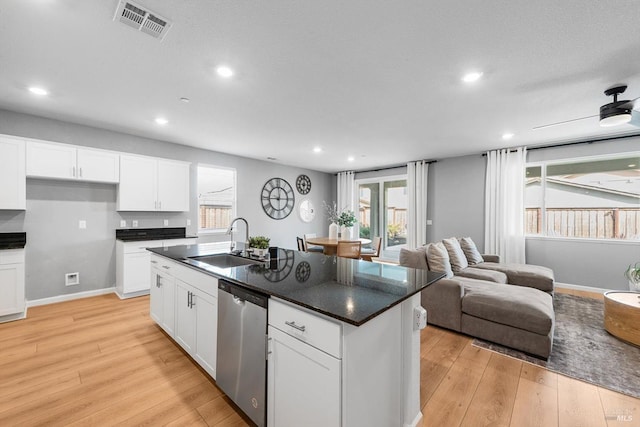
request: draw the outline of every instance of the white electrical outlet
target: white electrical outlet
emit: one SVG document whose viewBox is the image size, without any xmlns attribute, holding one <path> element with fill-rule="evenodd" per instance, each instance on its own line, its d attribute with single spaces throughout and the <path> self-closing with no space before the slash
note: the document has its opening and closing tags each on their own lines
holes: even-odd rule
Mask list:
<svg viewBox="0 0 640 427">
<path fill-rule="evenodd" d="M 126 220 L 121 220 L 120 222 L 120 226 L 121 228 L 125 228 L 126 226 Z"/>
<path fill-rule="evenodd" d="M 427 324 L 427 312 L 424 308 L 420 306 L 416 306 L 415 308 L 414 306 L 414 330 L 421 330 L 425 328 Z"/>
<path fill-rule="evenodd" d="M 132 227 L 138 227 L 138 222 L 137 220 L 133 220 L 132 223 Z"/>
<path fill-rule="evenodd" d="M 79 220 L 79 229 L 86 229 L 87 227 L 87 225 L 86 220 Z"/>
<path fill-rule="evenodd" d="M 163 223 L 165 227 L 169 225 L 169 220 L 167 219 L 166 218 L 163 222 Z"/>
<path fill-rule="evenodd" d="M 191 220 L 189 219 L 186 220 L 186 225 L 189 226 L 191 225 Z"/>
<path fill-rule="evenodd" d="M 432 225 L 433 223 L 434 222 L 430 219 L 427 219 L 426 224 L 427 225 Z"/>
<path fill-rule="evenodd" d="M 65 274 L 65 286 L 70 286 L 79 285 L 79 272 L 75 272 L 73 273 L 69 273 Z"/>
</svg>

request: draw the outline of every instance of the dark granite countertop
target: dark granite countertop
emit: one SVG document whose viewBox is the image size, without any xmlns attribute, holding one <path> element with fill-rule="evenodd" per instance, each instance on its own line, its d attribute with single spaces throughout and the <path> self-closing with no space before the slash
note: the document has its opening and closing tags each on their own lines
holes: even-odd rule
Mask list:
<svg viewBox="0 0 640 427">
<path fill-rule="evenodd" d="M 116 239 L 127 242 L 134 241 L 160 240 L 164 240 L 186 238 L 197 238 L 197 236 L 190 236 L 186 235 L 186 228 L 182 227 L 167 227 L 163 228 L 142 228 L 120 229 L 116 229 Z"/>
<path fill-rule="evenodd" d="M 445 275 L 424 270 L 323 255 L 319 253 L 310 253 L 280 249 L 278 260 L 264 261 L 260 264 L 226 268 L 218 268 L 202 262 L 188 260 L 188 258 L 219 253 L 204 244 L 151 249 L 149 251 L 182 263 L 187 266 L 262 293 L 282 299 L 353 325 L 359 326 L 370 320 L 419 292 Z"/>
<path fill-rule="evenodd" d="M 0 250 L 15 249 L 20 249 L 25 247 L 26 243 L 26 232 L 8 232 L 4 233 L 0 233 Z"/>
</svg>

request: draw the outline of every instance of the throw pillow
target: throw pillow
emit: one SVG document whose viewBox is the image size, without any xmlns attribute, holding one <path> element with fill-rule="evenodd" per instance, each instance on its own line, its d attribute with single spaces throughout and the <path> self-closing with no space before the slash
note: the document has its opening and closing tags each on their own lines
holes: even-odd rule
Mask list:
<svg viewBox="0 0 640 427">
<path fill-rule="evenodd" d="M 467 259 L 462 249 L 458 240 L 454 237 L 448 239 L 443 239 L 442 241 L 448 252 L 450 259 L 450 264 L 453 272 L 458 272 L 469 266 Z"/>
<path fill-rule="evenodd" d="M 401 248 L 399 258 L 399 264 L 406 267 L 413 268 L 424 269 L 428 269 L 428 266 L 426 256 L 426 247 L 423 246 L 415 249 L 411 249 Z"/>
<path fill-rule="evenodd" d="M 431 244 L 427 248 L 427 258 L 429 266 L 432 271 L 444 272 L 447 278 L 453 277 L 453 273 L 451 267 L 447 250 L 444 245 L 440 242 Z"/>
<path fill-rule="evenodd" d="M 469 265 L 475 265 L 484 262 L 484 260 L 482 256 L 478 250 L 473 240 L 469 237 L 466 237 L 459 239 L 460 245 L 467 259 Z"/>
</svg>

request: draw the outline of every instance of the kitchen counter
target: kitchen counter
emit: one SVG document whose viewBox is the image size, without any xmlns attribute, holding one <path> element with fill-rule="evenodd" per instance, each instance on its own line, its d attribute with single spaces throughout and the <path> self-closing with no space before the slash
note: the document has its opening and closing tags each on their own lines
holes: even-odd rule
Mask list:
<svg viewBox="0 0 640 427">
<path fill-rule="evenodd" d="M 444 274 L 422 270 L 325 255 L 280 249 L 278 259 L 257 264 L 228 268 L 220 268 L 189 258 L 220 253 L 205 244 L 148 249 L 154 253 L 182 263 L 186 266 L 229 281 L 253 290 L 276 297 L 355 326 L 359 326 L 415 295 L 444 276 Z"/>
<path fill-rule="evenodd" d="M 7 233 L 0 233 L 0 250 L 17 249 L 21 249 L 25 247 L 26 243 L 26 232 L 9 232 Z"/>
<path fill-rule="evenodd" d="M 182 227 L 165 227 L 163 228 L 142 228 L 120 229 L 116 229 L 116 240 L 125 241 L 125 242 L 138 241 L 163 240 L 189 238 L 196 238 L 199 236 L 186 236 L 186 228 Z"/>
</svg>

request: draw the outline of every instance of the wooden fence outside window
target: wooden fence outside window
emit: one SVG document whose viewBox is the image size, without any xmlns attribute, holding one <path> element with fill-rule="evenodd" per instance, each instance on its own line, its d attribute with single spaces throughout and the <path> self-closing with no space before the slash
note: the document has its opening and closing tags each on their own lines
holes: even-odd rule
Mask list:
<svg viewBox="0 0 640 427">
<path fill-rule="evenodd" d="M 546 231 L 545 235 L 549 236 L 606 239 L 618 239 L 629 240 L 640 239 L 640 208 L 546 208 Z M 542 234 L 542 208 L 526 208 L 525 217 L 525 234 Z"/>
</svg>

